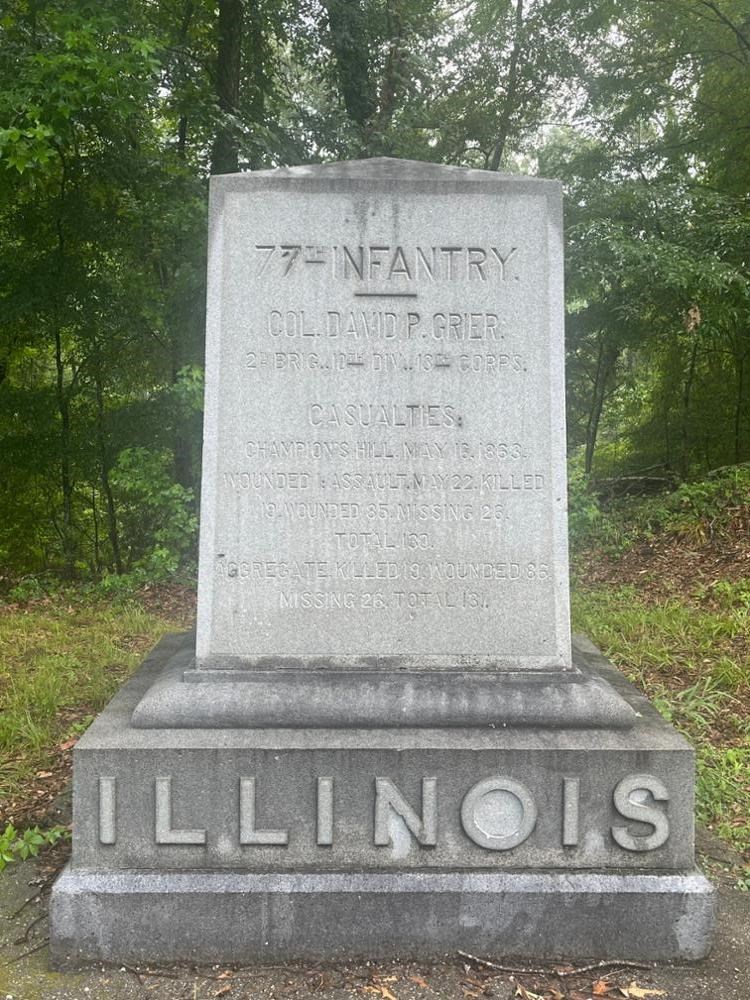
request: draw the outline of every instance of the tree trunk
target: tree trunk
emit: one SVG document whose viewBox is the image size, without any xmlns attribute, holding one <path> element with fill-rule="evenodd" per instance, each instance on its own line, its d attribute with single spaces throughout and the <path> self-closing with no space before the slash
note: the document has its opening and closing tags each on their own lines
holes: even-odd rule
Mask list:
<svg viewBox="0 0 750 1000">
<path fill-rule="evenodd" d="M 93 545 L 94 549 L 93 556 L 93 570 L 95 575 L 100 576 L 102 567 L 101 562 L 99 527 L 96 492 L 95 488 L 92 484 L 91 493 L 91 503 L 93 527 Z"/>
<path fill-rule="evenodd" d="M 384 141 L 384 134 L 392 119 L 396 107 L 399 80 L 403 70 L 404 25 L 400 12 L 389 2 L 387 6 L 387 17 L 389 44 L 380 92 L 377 114 L 368 129 L 368 145 L 373 152 L 382 155 L 388 155 L 391 151 L 390 144 Z"/>
<path fill-rule="evenodd" d="M 365 137 L 368 123 L 376 110 L 370 74 L 370 60 L 368 43 L 361 0 L 324 0 L 329 22 L 332 52 L 337 66 L 340 90 L 347 113 Z"/>
<path fill-rule="evenodd" d="M 70 413 L 69 401 L 65 386 L 65 366 L 62 349 L 62 340 L 59 326 L 55 327 L 56 399 L 60 421 L 60 482 L 63 500 L 63 515 L 61 532 L 64 568 L 64 575 L 71 579 L 75 574 L 75 531 L 73 501 L 73 487 L 70 450 L 71 446 Z"/>
<path fill-rule="evenodd" d="M 586 431 L 585 458 L 585 464 L 584 468 L 586 475 L 590 475 L 593 468 L 593 462 L 600 421 L 606 395 L 606 388 L 616 363 L 619 353 L 616 347 L 607 344 L 602 336 L 600 340 L 596 372 L 591 403 Z"/>
<path fill-rule="evenodd" d="M 738 360 L 737 381 L 737 390 L 734 425 L 734 460 L 737 465 L 741 460 L 742 449 L 741 446 L 741 432 L 742 414 L 744 399 L 745 356 L 741 356 Z"/>
<path fill-rule="evenodd" d="M 239 170 L 238 147 L 234 129 L 226 118 L 237 113 L 239 104 L 243 17 L 244 0 L 219 0 L 216 87 L 219 106 L 223 119 L 219 125 L 213 146 L 211 160 L 211 173 L 216 174 L 233 173 Z"/>
<path fill-rule="evenodd" d="M 105 501 L 106 510 L 107 530 L 113 557 L 113 561 L 116 573 L 122 576 L 123 568 L 115 503 L 109 478 L 110 462 L 105 434 L 103 394 L 99 372 L 97 371 L 94 381 L 95 389 L 97 420 L 97 440 L 99 452 L 100 468 L 100 482 Z"/>
<path fill-rule="evenodd" d="M 698 340 L 696 336 L 693 341 L 688 371 L 683 388 L 682 405 L 681 448 L 680 473 L 683 479 L 687 479 L 689 471 L 689 459 L 690 437 L 688 422 L 691 398 L 696 366 L 698 347 Z"/>
<path fill-rule="evenodd" d="M 186 0 L 183 9 L 183 14 L 176 46 L 180 52 L 187 43 L 190 26 L 194 11 L 194 0 Z M 177 154 L 180 160 L 184 160 L 186 156 L 188 125 L 187 115 L 183 113 L 178 119 L 178 137 Z M 179 73 L 177 83 L 178 90 L 181 85 L 184 73 L 184 68 L 181 54 L 178 60 Z"/>
<path fill-rule="evenodd" d="M 74 493 L 71 456 L 71 428 L 69 395 L 65 385 L 65 363 L 62 344 L 62 325 L 60 303 L 61 291 L 65 286 L 65 258 L 66 250 L 63 218 L 66 204 L 68 175 L 67 161 L 62 152 L 58 151 L 61 167 L 61 172 L 56 221 L 57 247 L 57 269 L 53 319 L 56 379 L 55 383 L 57 408 L 60 418 L 60 482 L 63 500 L 63 517 L 61 531 L 64 576 L 71 578 L 75 575 L 75 561 L 76 547 L 74 513 Z"/>
<path fill-rule="evenodd" d="M 513 46 L 511 52 L 508 76 L 508 84 L 497 135 L 490 162 L 489 169 L 495 172 L 499 169 L 506 146 L 509 133 L 512 116 L 516 108 L 518 81 L 518 67 L 523 26 L 523 0 L 517 0 L 515 18 Z"/>
</svg>

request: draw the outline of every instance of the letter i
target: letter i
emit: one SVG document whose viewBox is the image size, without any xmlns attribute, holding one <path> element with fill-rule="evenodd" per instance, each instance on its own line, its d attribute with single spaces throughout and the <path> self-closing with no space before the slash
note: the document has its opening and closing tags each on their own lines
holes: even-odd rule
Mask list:
<svg viewBox="0 0 750 1000">
<path fill-rule="evenodd" d="M 562 845 L 568 847 L 577 846 L 579 841 L 579 812 L 580 778 L 563 778 L 563 812 Z"/>
<path fill-rule="evenodd" d="M 101 844 L 112 845 L 116 843 L 116 777 L 99 777 L 99 840 Z"/>
<path fill-rule="evenodd" d="M 331 846 L 333 842 L 333 777 L 319 777 L 317 781 L 317 846 Z"/>
</svg>

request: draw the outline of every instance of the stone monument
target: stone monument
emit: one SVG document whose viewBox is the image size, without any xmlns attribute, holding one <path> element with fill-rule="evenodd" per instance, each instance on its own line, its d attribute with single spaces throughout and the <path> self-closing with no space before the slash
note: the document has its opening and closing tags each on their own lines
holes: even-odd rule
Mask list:
<svg viewBox="0 0 750 1000">
<path fill-rule="evenodd" d="M 205 426 L 197 638 L 165 639 L 80 741 L 75 754 L 73 855 L 52 894 L 51 952 L 57 965 L 91 960 L 241 962 L 295 958 L 432 956 L 457 950 L 550 958 L 699 958 L 710 947 L 714 895 L 693 860 L 693 757 L 688 746 L 584 639 L 570 646 L 566 506 L 561 192 L 556 182 L 404 161 L 377 159 L 212 178 L 211 187 Z"/>
</svg>

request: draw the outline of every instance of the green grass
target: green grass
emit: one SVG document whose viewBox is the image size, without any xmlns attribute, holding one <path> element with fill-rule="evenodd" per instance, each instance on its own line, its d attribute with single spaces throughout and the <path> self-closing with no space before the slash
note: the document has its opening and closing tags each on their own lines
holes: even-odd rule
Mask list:
<svg viewBox="0 0 750 1000">
<path fill-rule="evenodd" d="M 575 630 L 585 633 L 649 696 L 662 715 L 687 736 L 696 748 L 697 786 L 697 810 L 699 819 L 743 851 L 750 843 L 750 634 L 750 611 L 743 597 L 747 588 L 724 588 L 727 599 L 708 607 L 698 603 L 670 600 L 644 602 L 632 588 L 578 587 L 573 592 L 573 623 Z"/>
<path fill-rule="evenodd" d="M 143 657 L 143 653 L 165 633 L 179 627 L 142 609 L 135 601 L 98 600 L 68 592 L 22 607 L 0 607 L 0 816 L 7 816 L 7 801 L 23 794 L 30 778 L 53 763 L 56 747 L 67 739 L 80 734 L 95 712 L 101 709 Z"/>
<path fill-rule="evenodd" d="M 686 734 L 697 749 L 697 797 L 699 818 L 742 850 L 750 843 L 750 661 L 750 605 L 745 584 L 712 587 L 712 601 L 641 600 L 633 588 L 575 587 L 573 595 L 574 629 L 585 633 L 644 690 L 665 717 Z M 99 598 L 69 591 L 25 606 L 0 608 L 0 816 L 7 816 L 7 802 L 26 793 L 36 773 L 52 765 L 58 745 L 80 734 L 141 660 L 143 655 L 165 632 L 179 629 L 179 624 L 144 610 L 135 600 Z"/>
</svg>

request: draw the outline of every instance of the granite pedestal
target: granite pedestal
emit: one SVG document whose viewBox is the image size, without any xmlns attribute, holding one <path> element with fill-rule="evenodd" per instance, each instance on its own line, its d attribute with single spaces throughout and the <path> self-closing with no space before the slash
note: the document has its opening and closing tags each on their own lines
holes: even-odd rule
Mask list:
<svg viewBox="0 0 750 1000">
<path fill-rule="evenodd" d="M 190 649 L 190 637 L 172 637 L 162 642 L 82 739 L 75 751 L 73 856 L 54 890 L 51 907 L 53 962 L 59 966 L 89 961 L 179 961 L 240 962 L 343 957 L 425 957 L 456 951 L 549 958 L 615 957 L 632 959 L 701 958 L 709 948 L 714 917 L 713 890 L 693 864 L 692 750 L 584 639 L 578 642 L 578 656 L 622 695 L 637 715 L 629 730 L 549 729 L 502 727 L 350 731 L 318 729 L 138 729 L 131 724 L 133 710 L 173 657 Z"/>
</svg>

